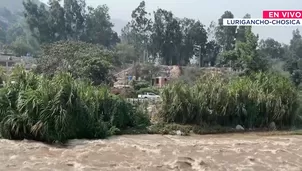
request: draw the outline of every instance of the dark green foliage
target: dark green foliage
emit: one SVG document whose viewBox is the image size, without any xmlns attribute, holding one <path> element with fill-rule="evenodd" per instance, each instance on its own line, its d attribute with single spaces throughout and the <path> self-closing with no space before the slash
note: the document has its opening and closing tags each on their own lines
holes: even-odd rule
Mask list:
<svg viewBox="0 0 302 171">
<path fill-rule="evenodd" d="M 293 31 L 293 37 L 291 41 L 290 40 L 290 45 L 284 48 L 287 56 L 286 57 L 284 60 L 286 61 L 285 67 L 284 67 L 286 71 L 287 71 L 291 74 L 291 78 L 295 85 L 299 86 L 302 81 L 302 74 L 301 76 L 302 70 L 302 65 L 301 61 L 302 55 L 302 38 L 298 29 Z"/>
<path fill-rule="evenodd" d="M 180 22 L 180 21 L 176 19 L 171 11 L 169 11 L 162 9 L 158 9 L 158 10 L 154 12 L 154 17 L 153 32 L 151 36 L 151 40 L 152 44 L 150 48 L 152 53 L 155 57 L 158 53 L 160 57 L 161 55 L 161 62 L 166 65 L 180 65 L 180 59 L 181 45 L 183 36 L 181 31 Z"/>
<path fill-rule="evenodd" d="M 261 40 L 259 44 L 260 52 L 262 56 L 266 58 L 277 59 L 283 59 L 285 54 L 284 55 L 285 51 L 281 44 L 277 41 L 271 38 L 269 38 L 265 40 Z"/>
<path fill-rule="evenodd" d="M 231 67 L 235 70 L 244 72 L 244 74 L 248 74 L 261 71 L 266 71 L 268 68 L 268 63 L 266 59 L 261 57 L 260 55 L 258 49 L 257 51 L 258 43 L 258 36 L 255 35 L 251 30 L 251 28 L 247 28 L 245 31 L 245 42 L 238 41 L 234 50 L 226 51 L 222 54 L 223 57 L 222 64 L 226 64 L 230 67 Z"/>
<path fill-rule="evenodd" d="M 18 57 L 24 56 L 28 53 L 29 53 L 33 54 L 34 52 L 34 51 L 33 47 L 29 44 L 28 43 L 26 39 L 26 37 L 19 37 L 11 44 L 10 48 L 15 54 Z"/>
<path fill-rule="evenodd" d="M 137 58 L 133 58 L 135 63 L 138 59 L 143 61 L 149 60 L 145 57 L 144 51 L 145 53 L 148 49 L 150 41 L 150 36 L 152 28 L 152 21 L 150 18 L 150 13 L 149 13 L 145 10 L 146 6 L 145 1 L 141 1 L 139 5 L 132 11 L 131 16 L 132 19 L 128 24 L 122 31 L 122 38 L 125 42 L 130 44 L 134 46 L 136 55 L 138 55 L 138 58 Z M 139 59 L 139 57 L 141 57 L 141 59 Z"/>
<path fill-rule="evenodd" d="M 113 65 L 117 63 L 114 52 L 112 52 L 100 46 L 82 42 L 66 41 L 67 42 L 61 41 L 54 43 L 43 47 L 43 52 L 42 56 L 38 61 L 37 72 L 42 73 L 49 75 L 54 75 L 58 71 L 70 71 L 75 78 L 86 79 L 92 81 L 94 85 L 99 85 L 103 83 L 107 84 L 111 83 L 113 79 L 112 75 L 110 71 Z"/>
<path fill-rule="evenodd" d="M 172 123 L 173 122 L 181 124 L 213 125 L 230 126 L 242 125 L 247 128 L 259 128 L 268 126 L 269 123 L 273 121 L 280 126 L 286 126 L 291 125 L 295 116 L 295 111 L 297 107 L 297 91 L 290 82 L 290 80 L 286 78 L 273 73 L 259 73 L 249 77 L 247 76 L 228 79 L 224 78 L 220 75 L 205 75 L 193 86 L 179 82 L 168 86 L 163 90 L 162 95 L 163 103 L 162 110 L 160 115 L 164 122 Z"/>
<path fill-rule="evenodd" d="M 105 5 L 98 6 L 98 8 L 86 7 L 86 2 L 81 0 L 65 0 L 62 6 L 59 0 L 49 1 L 47 8 L 45 4 L 38 5 L 31 1 L 27 0 L 23 2 L 25 11 L 24 14 L 26 22 L 29 26 L 32 33 L 37 39 L 41 43 L 52 43 L 58 41 L 64 41 L 68 40 L 89 42 L 88 43 L 100 44 L 104 46 L 109 47 L 113 46 L 120 41 L 118 37 L 117 33 L 112 30 L 113 25 L 110 20 L 109 12 L 109 8 Z"/>
<path fill-rule="evenodd" d="M 135 90 L 139 90 L 143 88 L 146 88 L 150 86 L 150 83 L 146 81 L 139 81 L 133 80 L 131 83 L 134 89 Z"/>
<path fill-rule="evenodd" d="M 17 67 L 9 79 L 9 83 L 0 89 L 0 130 L 2 137 L 10 139 L 31 139 L 49 142 L 59 141 L 64 142 L 72 138 L 86 138 L 90 139 L 97 138 L 104 138 L 113 134 L 118 134 L 121 130 L 133 127 L 142 126 L 147 126 L 149 120 L 145 112 L 137 109 L 120 97 L 110 94 L 108 89 L 104 87 L 94 87 L 89 83 L 74 80 L 70 74 L 64 73 L 59 73 L 51 79 L 28 72 L 26 72 L 21 68 Z M 16 83 L 10 83 L 10 81 L 16 81 Z"/>
<path fill-rule="evenodd" d="M 232 50 L 235 48 L 236 36 L 236 34 L 237 26 L 233 26 L 227 27 L 223 26 L 223 19 L 226 18 L 234 18 L 234 16 L 231 11 L 225 11 L 224 13 L 218 21 L 219 26 L 218 24 L 217 30 L 215 34 L 216 37 L 219 44 L 223 49 L 223 51 L 227 51 Z"/>
</svg>

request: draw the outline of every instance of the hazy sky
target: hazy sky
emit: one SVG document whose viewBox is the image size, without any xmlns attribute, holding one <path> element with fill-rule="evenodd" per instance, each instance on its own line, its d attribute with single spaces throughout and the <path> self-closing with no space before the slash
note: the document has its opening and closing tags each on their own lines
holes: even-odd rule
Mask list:
<svg viewBox="0 0 302 171">
<path fill-rule="evenodd" d="M 280 10 L 285 9 L 298 10 L 302 10 L 302 5 L 301 0 L 231 0 L 145 0 L 148 12 L 151 12 L 155 10 L 160 7 L 161 8 L 172 11 L 176 16 L 181 18 L 186 17 L 195 19 L 199 19 L 203 24 L 208 25 L 212 21 L 217 22 L 218 18 L 222 15 L 224 11 L 229 10 L 234 14 L 236 18 L 241 18 L 247 13 L 251 14 L 252 18 L 262 18 L 262 11 L 264 10 L 275 9 Z M 132 10 L 136 8 L 141 1 L 142 0 L 86 0 L 87 4 L 94 7 L 98 5 L 105 4 L 109 5 L 111 18 L 116 19 L 123 20 L 127 21 L 130 20 Z M 259 34 L 261 38 L 266 38 L 271 37 L 275 39 L 284 43 L 288 43 L 292 36 L 292 31 L 298 27 L 275 27 L 254 27 L 254 32 Z M 42 0 L 42 2 L 46 2 L 49 0 Z M 299 27 L 300 31 L 302 31 L 301 26 Z"/>
</svg>

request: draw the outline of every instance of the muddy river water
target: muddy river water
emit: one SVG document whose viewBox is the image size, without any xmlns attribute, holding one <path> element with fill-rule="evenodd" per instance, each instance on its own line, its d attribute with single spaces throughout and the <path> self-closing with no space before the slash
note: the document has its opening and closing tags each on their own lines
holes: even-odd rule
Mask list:
<svg viewBox="0 0 302 171">
<path fill-rule="evenodd" d="M 67 147 L 55 147 L 32 141 L 18 141 L 0 140 L 0 171 L 36 171 L 40 170 L 49 171 L 115 171 L 134 171 L 138 170 L 149 171 L 163 171 L 167 170 L 184 171 L 189 171 L 193 170 L 200 171 L 206 170 L 221 171 L 227 170 L 232 171 L 238 170 L 245 171 L 265 171 L 267 170 L 302 171 L 302 136 L 261 136 L 253 134 L 227 134 L 223 135 L 196 135 L 186 136 L 138 135 L 129 135 L 114 137 L 104 140 L 74 140 L 70 141 Z"/>
</svg>

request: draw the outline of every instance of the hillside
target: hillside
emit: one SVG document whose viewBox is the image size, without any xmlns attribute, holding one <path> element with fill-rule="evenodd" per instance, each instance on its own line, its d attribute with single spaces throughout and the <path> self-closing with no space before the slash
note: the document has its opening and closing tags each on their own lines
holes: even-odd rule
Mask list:
<svg viewBox="0 0 302 171">
<path fill-rule="evenodd" d="M 0 0 L 0 8 L 3 8 L 4 7 L 13 13 L 15 13 L 22 12 L 23 10 L 23 3 L 22 5 L 23 0 Z M 42 3 L 38 0 L 34 0 L 32 1 L 39 4 Z"/>
<path fill-rule="evenodd" d="M 0 0 L 0 27 L 4 29 L 6 29 L 13 24 L 17 22 L 18 22 L 18 20 L 22 19 L 23 15 L 23 0 Z M 33 0 L 34 3 L 40 4 L 41 2 L 37 0 Z"/>
<path fill-rule="evenodd" d="M 4 7 L 0 7 L 0 27 L 4 29 L 5 30 L 11 25 L 17 22 L 22 16 L 22 14 L 20 13 L 14 13 L 9 10 L 8 9 Z"/>
<path fill-rule="evenodd" d="M 22 12 L 23 8 L 23 3 L 22 5 L 23 0 L 0 0 L 0 8 L 5 8 L 14 13 L 17 12 Z"/>
<path fill-rule="evenodd" d="M 23 0 L 0 0 L 0 27 L 5 29 L 18 20 L 23 15 L 22 10 L 23 12 L 23 3 L 22 5 Z M 114 25 L 113 30 L 117 32 L 119 34 L 121 33 L 121 29 L 127 24 L 127 21 L 126 21 L 119 19 L 112 18 L 111 20 Z M 36 3 L 39 4 L 43 3 L 38 0 L 34 0 L 32 1 Z"/>
</svg>

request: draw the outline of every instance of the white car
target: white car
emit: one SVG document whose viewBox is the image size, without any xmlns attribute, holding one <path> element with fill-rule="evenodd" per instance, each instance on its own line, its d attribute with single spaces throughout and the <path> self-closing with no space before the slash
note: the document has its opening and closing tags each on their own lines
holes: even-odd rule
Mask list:
<svg viewBox="0 0 302 171">
<path fill-rule="evenodd" d="M 144 93 L 146 94 L 142 94 L 138 95 L 138 98 L 151 99 L 156 99 L 160 98 L 160 96 L 153 93 Z"/>
</svg>

